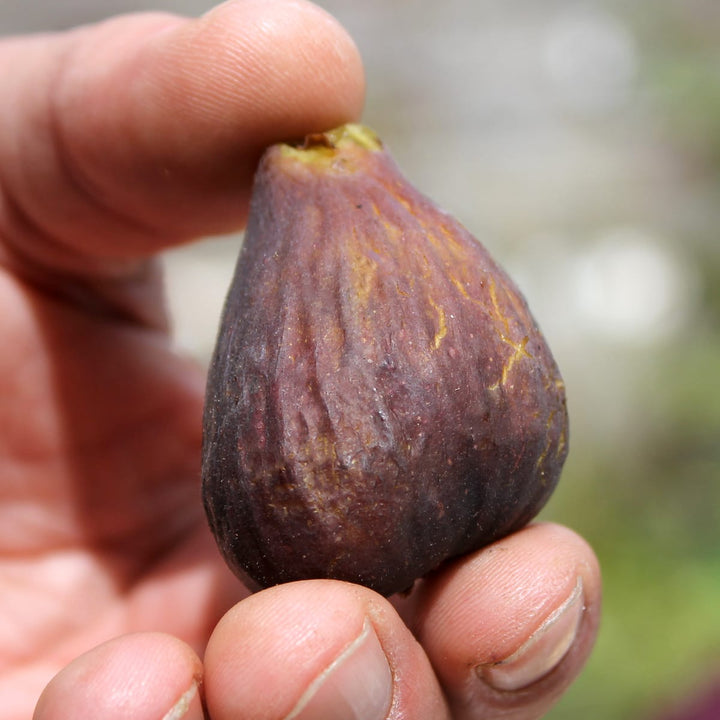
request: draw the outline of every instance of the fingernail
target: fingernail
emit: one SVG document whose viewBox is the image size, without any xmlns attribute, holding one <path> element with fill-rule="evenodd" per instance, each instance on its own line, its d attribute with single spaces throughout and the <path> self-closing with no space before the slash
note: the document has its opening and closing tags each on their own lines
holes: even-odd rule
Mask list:
<svg viewBox="0 0 720 720">
<path fill-rule="evenodd" d="M 179 720 L 188 717 L 188 713 L 192 705 L 198 694 L 198 686 L 197 681 L 193 681 L 193 683 L 189 689 L 182 694 L 178 700 L 168 712 L 163 716 L 162 720 Z M 196 701 L 196 707 L 200 708 L 199 701 Z M 201 716 L 196 713 L 197 717 Z"/>
<path fill-rule="evenodd" d="M 541 679 L 557 666 L 571 647 L 576 636 L 584 609 L 582 578 L 578 578 L 577 583 L 567 600 L 549 616 L 533 634 L 519 649 L 506 659 L 494 664 L 480 666 L 476 669 L 481 678 L 496 689 L 511 691 L 522 689 Z"/>
<path fill-rule="evenodd" d="M 385 720 L 392 700 L 392 676 L 388 662 L 370 621 L 366 620 L 361 633 L 310 685 L 286 720 L 326 720 L 330 718 L 341 718 L 349 720 Z"/>
</svg>

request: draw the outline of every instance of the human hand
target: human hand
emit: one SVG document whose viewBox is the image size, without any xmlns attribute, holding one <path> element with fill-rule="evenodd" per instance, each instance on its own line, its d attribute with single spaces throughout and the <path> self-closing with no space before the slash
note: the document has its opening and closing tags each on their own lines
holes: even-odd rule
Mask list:
<svg viewBox="0 0 720 720">
<path fill-rule="evenodd" d="M 421 719 L 538 718 L 576 676 L 594 641 L 599 611 L 599 572 L 590 548 L 570 530 L 538 524 L 449 566 L 426 581 L 409 597 L 386 600 L 361 587 L 330 581 L 295 582 L 249 596 L 224 566 L 205 523 L 198 489 L 203 372 L 172 351 L 154 253 L 186 240 L 234 229 L 243 223 L 254 164 L 266 144 L 356 119 L 362 107 L 362 66 L 350 39 L 323 12 L 300 0 L 245 0 L 224 4 L 197 21 L 156 14 L 130 16 L 60 35 L 9 39 L 0 44 L 0 335 L 0 695 L 6 720 L 28 718 L 43 687 L 59 671 L 38 701 L 34 720 L 202 718 L 201 695 L 209 718 L 406 718 Z"/>
</svg>

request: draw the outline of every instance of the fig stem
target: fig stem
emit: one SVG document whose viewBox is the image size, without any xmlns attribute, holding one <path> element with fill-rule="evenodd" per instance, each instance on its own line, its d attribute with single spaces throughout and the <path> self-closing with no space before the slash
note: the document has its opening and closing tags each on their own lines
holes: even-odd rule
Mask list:
<svg viewBox="0 0 720 720">
<path fill-rule="evenodd" d="M 382 150 L 382 144 L 377 135 L 370 129 L 363 125 L 355 123 L 349 123 L 325 132 L 308 135 L 300 145 L 282 144 L 281 151 L 284 156 L 293 158 L 309 164 L 326 163 L 334 157 L 339 151 L 356 147 L 373 153 Z"/>
</svg>

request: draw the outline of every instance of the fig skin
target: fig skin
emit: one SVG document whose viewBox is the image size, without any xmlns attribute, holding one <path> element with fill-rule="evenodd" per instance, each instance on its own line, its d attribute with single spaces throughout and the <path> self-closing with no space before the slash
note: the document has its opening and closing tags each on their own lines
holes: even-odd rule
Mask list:
<svg viewBox="0 0 720 720">
<path fill-rule="evenodd" d="M 470 552 L 522 527 L 542 508 L 556 485 L 569 446 L 565 394 L 558 368 L 519 290 L 470 232 L 408 184 L 381 143 L 366 127 L 351 125 L 306 138 L 303 146 L 275 145 L 265 152 L 256 175 L 247 230 L 225 306 L 208 378 L 203 439 L 203 497 L 211 529 L 229 566 L 261 587 L 299 579 L 328 577 L 359 583 L 386 595 L 405 590 L 449 558 Z"/>
</svg>

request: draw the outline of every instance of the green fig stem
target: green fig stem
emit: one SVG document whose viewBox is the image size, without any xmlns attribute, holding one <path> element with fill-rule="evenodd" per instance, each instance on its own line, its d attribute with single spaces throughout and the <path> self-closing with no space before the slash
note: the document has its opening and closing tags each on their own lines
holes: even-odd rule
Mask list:
<svg viewBox="0 0 720 720">
<path fill-rule="evenodd" d="M 290 157 L 305 163 L 323 165 L 331 162 L 341 150 L 357 148 L 372 152 L 376 152 L 382 150 L 382 144 L 377 135 L 369 128 L 363 125 L 354 123 L 348 123 L 322 133 L 315 133 L 307 136 L 301 144 L 297 146 L 286 144 L 281 145 L 282 156 Z"/>
</svg>

